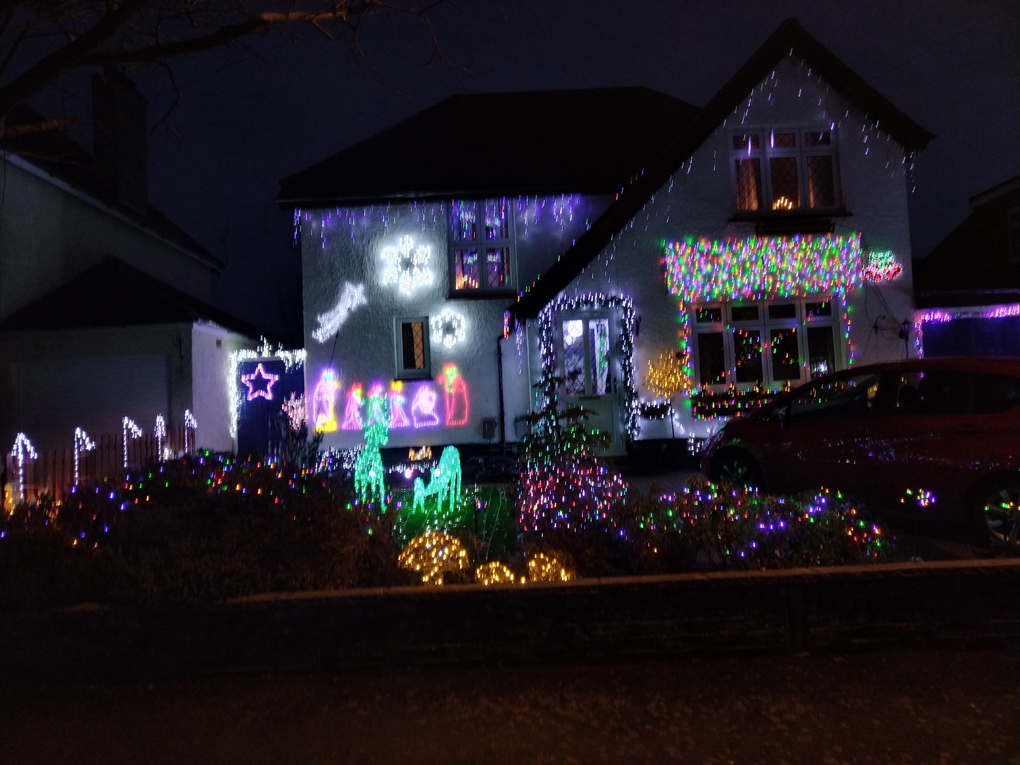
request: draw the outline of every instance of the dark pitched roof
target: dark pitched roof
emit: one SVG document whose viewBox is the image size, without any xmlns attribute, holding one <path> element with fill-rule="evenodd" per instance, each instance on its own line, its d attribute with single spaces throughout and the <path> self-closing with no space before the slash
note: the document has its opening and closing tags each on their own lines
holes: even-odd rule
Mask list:
<svg viewBox="0 0 1020 765">
<path fill-rule="evenodd" d="M 7 137 L 0 141 L 0 150 L 20 158 L 47 174 L 123 215 L 135 223 L 190 253 L 218 270 L 223 269 L 223 263 L 151 204 L 143 212 L 120 202 L 97 178 L 92 155 L 59 129 L 52 129 Z M 7 126 L 14 127 L 44 122 L 45 118 L 29 106 L 23 104 L 15 107 L 7 117 Z"/>
<path fill-rule="evenodd" d="M 698 109 L 689 104 L 645 87 L 460 95 L 453 96 L 282 181 L 277 199 L 282 206 L 324 206 L 355 203 L 365 204 L 396 199 L 438 199 L 571 193 L 606 194 L 618 192 L 627 179 L 691 121 Z"/>
<path fill-rule="evenodd" d="M 621 195 L 577 242 L 526 292 L 509 309 L 519 318 L 532 318 L 578 275 L 581 271 L 642 208 L 680 166 L 699 147 L 766 76 L 777 63 L 792 52 L 807 61 L 835 90 L 872 118 L 881 120 L 881 127 L 908 151 L 922 150 L 934 136 L 919 126 L 848 67 L 807 32 L 796 20 L 787 19 L 726 83 L 695 118 L 640 175 L 635 176 Z"/>
<path fill-rule="evenodd" d="M 1011 256 L 1009 211 L 1020 208 L 1020 175 L 972 197 L 973 211 L 924 258 L 915 260 L 913 266 L 915 290 L 926 295 L 918 297 L 918 304 L 975 305 L 990 302 L 1011 302 L 1020 288 L 1020 271 Z M 975 302 L 958 302 L 965 299 L 962 294 L 953 297 L 947 293 L 965 293 L 973 293 Z M 995 295 L 1000 290 L 1006 297 Z"/>
<path fill-rule="evenodd" d="M 21 309 L 0 323 L 0 331 L 35 331 L 189 323 L 200 321 L 210 322 L 253 339 L 268 333 L 170 286 L 111 256 L 107 256 L 99 263 Z"/>
</svg>

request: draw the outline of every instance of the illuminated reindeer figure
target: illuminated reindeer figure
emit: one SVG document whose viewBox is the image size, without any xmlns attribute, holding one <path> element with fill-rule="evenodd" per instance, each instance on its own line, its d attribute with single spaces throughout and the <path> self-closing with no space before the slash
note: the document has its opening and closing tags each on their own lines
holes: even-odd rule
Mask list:
<svg viewBox="0 0 1020 765">
<path fill-rule="evenodd" d="M 453 512 L 461 492 L 462 477 L 460 455 L 458 449 L 453 446 L 446 446 L 443 451 L 438 464 L 432 471 L 429 486 L 425 487 L 424 483 L 420 477 L 415 478 L 413 486 L 414 492 L 413 511 L 420 507 L 424 512 L 425 498 L 435 495 L 437 499 L 437 516 L 442 510 L 444 497 L 449 496 L 449 512 Z"/>
<path fill-rule="evenodd" d="M 376 498 L 377 492 L 379 503 L 385 507 L 385 471 L 379 448 L 388 444 L 389 414 L 385 403 L 380 408 L 382 416 L 375 419 L 369 424 L 362 427 L 366 444 L 357 457 L 354 474 L 355 488 L 363 503 Z"/>
</svg>

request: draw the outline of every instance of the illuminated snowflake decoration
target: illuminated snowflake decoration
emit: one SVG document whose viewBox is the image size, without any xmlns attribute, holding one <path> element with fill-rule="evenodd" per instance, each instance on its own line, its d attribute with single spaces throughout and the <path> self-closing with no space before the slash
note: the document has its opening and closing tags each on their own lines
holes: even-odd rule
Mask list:
<svg viewBox="0 0 1020 765">
<path fill-rule="evenodd" d="M 385 264 L 382 279 L 384 285 L 395 284 L 403 295 L 411 295 L 417 288 L 431 286 L 434 281 L 434 273 L 431 266 L 431 246 L 421 245 L 415 247 L 413 237 L 403 235 L 396 246 L 385 247 L 380 254 Z"/>
<path fill-rule="evenodd" d="M 433 343 L 441 343 L 448 349 L 452 348 L 455 344 L 464 340 L 466 336 L 466 321 L 463 315 L 445 307 L 439 316 L 430 317 L 431 337 Z"/>
</svg>

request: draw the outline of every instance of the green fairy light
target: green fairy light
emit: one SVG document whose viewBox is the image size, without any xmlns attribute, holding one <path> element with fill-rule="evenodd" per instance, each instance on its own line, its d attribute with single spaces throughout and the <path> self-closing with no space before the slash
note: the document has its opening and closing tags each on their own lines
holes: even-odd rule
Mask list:
<svg viewBox="0 0 1020 765">
<path fill-rule="evenodd" d="M 442 513 L 444 501 L 448 498 L 449 512 L 453 513 L 461 493 L 462 479 L 461 463 L 459 451 L 455 446 L 448 446 L 443 449 L 439 462 L 431 472 L 430 483 L 426 488 L 421 477 L 416 477 L 413 485 L 414 497 L 412 509 L 424 511 L 426 499 L 431 496 L 436 496 L 437 516 Z"/>
<path fill-rule="evenodd" d="M 386 399 L 382 392 L 369 397 L 368 406 L 373 415 L 373 421 L 363 428 L 366 446 L 359 454 L 355 464 L 354 474 L 355 490 L 364 504 L 376 499 L 384 507 L 386 492 L 385 485 L 385 470 L 379 449 L 388 443 L 388 434 L 390 418 Z"/>
</svg>

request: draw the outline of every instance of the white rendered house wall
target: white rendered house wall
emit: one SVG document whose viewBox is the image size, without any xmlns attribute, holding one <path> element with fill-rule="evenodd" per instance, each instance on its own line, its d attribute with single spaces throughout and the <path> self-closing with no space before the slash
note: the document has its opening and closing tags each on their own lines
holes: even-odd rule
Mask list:
<svg viewBox="0 0 1020 765">
<path fill-rule="evenodd" d="M 656 395 L 643 384 L 649 365 L 665 351 L 678 350 L 680 337 L 677 302 L 665 284 L 664 243 L 692 238 L 714 240 L 745 240 L 755 235 L 755 222 L 733 220 L 736 211 L 734 177 L 731 167 L 732 132 L 825 127 L 835 136 L 840 185 L 849 217 L 833 216 L 836 236 L 861 235 L 863 252 L 891 252 L 903 268 L 897 279 L 876 284 L 866 282 L 848 296 L 850 335 L 841 362 L 851 359 L 856 366 L 915 355 L 913 339 L 900 337 L 901 326 L 913 316 L 907 198 L 911 159 L 904 160 L 903 149 L 882 130 L 882 125 L 853 107 L 797 58 L 788 57 L 764 80 L 652 198 L 643 209 L 584 270 L 560 296 L 578 296 L 592 291 L 631 296 L 641 328 L 635 337 L 634 362 L 638 399 L 653 401 Z M 693 418 L 684 393 L 678 393 L 671 399 L 676 413 L 672 429 L 669 420 L 640 420 L 640 438 L 667 438 L 672 435 L 704 437 L 718 427 L 720 420 Z M 532 364 L 536 368 L 542 359 L 534 346 Z"/>
<path fill-rule="evenodd" d="M 449 203 L 432 202 L 299 212 L 304 286 L 305 373 L 310 425 L 324 432 L 325 447 L 350 448 L 362 443 L 361 423 L 372 415 L 364 403 L 374 396 L 385 396 L 391 411 L 389 446 L 455 443 L 483 443 L 482 419 L 499 420 L 497 344 L 503 336 L 505 310 L 515 297 L 516 291 L 482 297 L 451 295 L 448 235 Z M 532 283 L 608 204 L 609 199 L 574 196 L 512 199 L 514 242 L 513 279 L 516 289 Z M 527 348 L 511 339 L 502 341 L 506 439 L 515 440 L 514 418 L 529 411 L 530 382 Z M 428 337 L 429 369 L 418 379 L 397 379 L 399 319 L 424 320 Z"/>
</svg>

